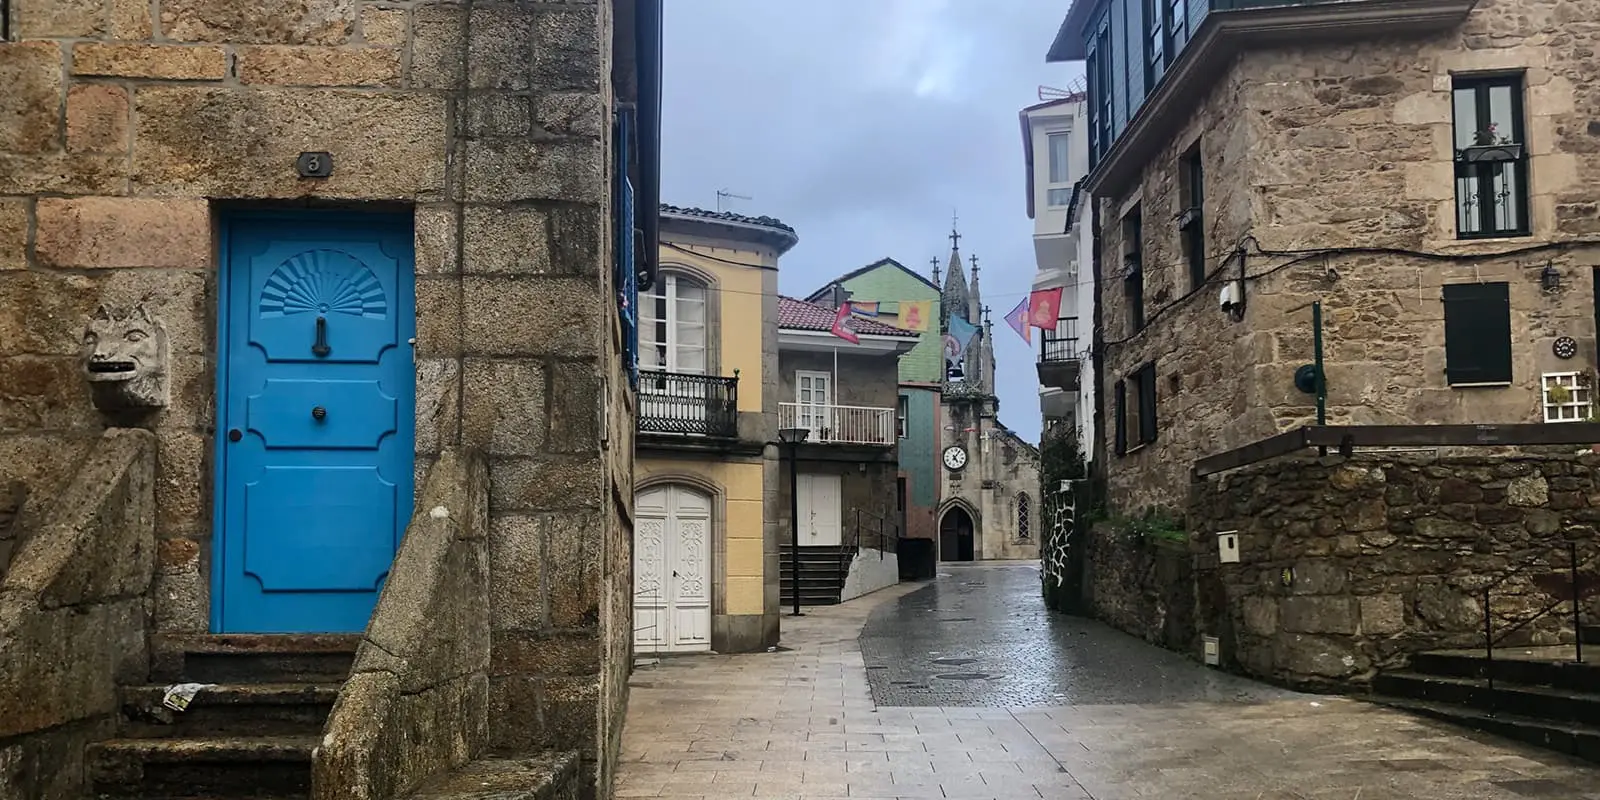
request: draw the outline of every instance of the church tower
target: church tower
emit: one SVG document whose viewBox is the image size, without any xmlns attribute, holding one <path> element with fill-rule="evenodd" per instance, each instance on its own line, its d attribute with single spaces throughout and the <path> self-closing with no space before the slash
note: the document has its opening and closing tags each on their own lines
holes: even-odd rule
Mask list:
<svg viewBox="0 0 1600 800">
<path fill-rule="evenodd" d="M 951 319 L 960 318 L 978 330 L 969 342 L 961 360 L 961 376 L 955 391 L 961 395 L 987 398 L 992 402 L 994 397 L 992 329 L 986 324 L 979 283 L 979 263 L 976 255 L 971 255 L 972 282 L 969 286 L 959 248 L 959 241 L 962 236 L 953 224 L 950 236 L 952 247 L 946 267 L 941 297 L 941 333 L 949 334 Z M 952 383 L 948 363 L 946 383 Z"/>
<path fill-rule="evenodd" d="M 982 298 L 980 264 L 975 254 L 964 264 L 959 248 L 960 233 L 952 226 L 951 251 L 944 268 L 941 296 L 941 333 L 949 334 L 958 319 L 975 329 L 961 359 L 959 375 L 948 362 L 941 397 L 941 483 L 939 521 L 939 559 L 945 561 L 1038 557 L 1037 543 L 1031 532 L 1038 493 L 1038 452 L 998 421 L 992 320 Z M 940 272 L 935 258 L 934 275 Z M 966 267 L 971 266 L 970 284 Z"/>
</svg>

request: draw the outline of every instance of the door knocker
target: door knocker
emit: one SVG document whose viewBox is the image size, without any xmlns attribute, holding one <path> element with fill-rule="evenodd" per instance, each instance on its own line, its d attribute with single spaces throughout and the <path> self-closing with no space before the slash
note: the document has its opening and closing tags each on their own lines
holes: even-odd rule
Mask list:
<svg viewBox="0 0 1600 800">
<path fill-rule="evenodd" d="M 325 316 L 317 316 L 315 323 L 315 338 L 314 343 L 311 349 L 313 354 L 319 358 L 325 357 L 331 353 L 331 348 L 327 343 L 327 325 Z"/>
</svg>

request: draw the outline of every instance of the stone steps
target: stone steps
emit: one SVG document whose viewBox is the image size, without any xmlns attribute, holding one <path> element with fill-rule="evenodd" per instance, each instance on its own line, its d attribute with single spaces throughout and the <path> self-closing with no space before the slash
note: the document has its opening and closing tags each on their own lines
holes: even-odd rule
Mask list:
<svg viewBox="0 0 1600 800">
<path fill-rule="evenodd" d="M 342 682 L 349 674 L 360 635 L 197 635 L 158 637 L 153 644 L 152 678 L 156 681 L 187 681 L 222 684 L 249 683 L 297 683 Z"/>
<path fill-rule="evenodd" d="M 247 798 L 299 800 L 310 796 L 312 753 L 352 663 L 359 636 L 224 635 L 168 637 L 156 640 L 151 659 L 153 684 L 120 689 L 123 714 L 117 738 L 92 744 L 85 750 L 90 779 L 97 797 L 153 800 Z M 216 684 L 198 691 L 184 711 L 167 710 L 161 702 L 168 683 Z"/>
<path fill-rule="evenodd" d="M 1379 704 L 1407 711 L 1433 719 L 1489 733 L 1580 758 L 1595 763 L 1600 763 L 1600 729 L 1594 726 L 1557 722 L 1521 715 L 1501 712 L 1495 713 L 1445 703 L 1385 697 L 1373 698 Z"/>
<path fill-rule="evenodd" d="M 1495 680 L 1524 685 L 1553 687 L 1578 691 L 1600 691 L 1600 663 L 1588 662 L 1583 663 L 1567 660 L 1539 660 L 1498 657 L 1491 662 L 1482 655 L 1452 651 L 1423 653 L 1412 655 L 1409 671 L 1438 676 L 1484 679 L 1492 674 Z"/>
<path fill-rule="evenodd" d="M 126 738 L 217 736 L 314 736 L 319 735 L 341 687 L 336 683 L 262 683 L 222 685 L 204 689 L 194 696 L 185 711 L 172 711 L 161 704 L 166 688 L 161 685 L 125 687 L 120 691 L 123 716 L 121 735 Z"/>
<path fill-rule="evenodd" d="M 802 606 L 839 604 L 850 564 L 857 551 L 854 547 L 838 545 L 824 546 L 801 546 L 799 554 L 799 587 Z M 780 573 L 780 597 L 786 606 L 792 602 L 794 579 L 792 548 L 788 545 L 782 545 L 779 559 Z"/>
<path fill-rule="evenodd" d="M 311 786 L 311 757 L 319 736 L 281 737 L 127 738 L 90 744 L 86 754 L 89 774 L 96 796 L 103 798 L 308 798 Z"/>
<path fill-rule="evenodd" d="M 1373 690 L 1383 696 L 1441 703 L 1465 707 L 1488 713 L 1510 711 L 1543 720 L 1600 726 L 1600 694 L 1540 686 L 1525 685 L 1499 681 L 1491 688 L 1481 679 L 1433 675 L 1410 672 L 1381 673 L 1373 682 Z"/>
<path fill-rule="evenodd" d="M 1412 655 L 1409 669 L 1383 672 L 1373 679 L 1373 701 L 1572 755 L 1600 763 L 1600 663 L 1576 661 L 1574 648 L 1568 647 L 1509 647 L 1497 649 L 1495 657 L 1471 651 L 1439 651 Z"/>
</svg>

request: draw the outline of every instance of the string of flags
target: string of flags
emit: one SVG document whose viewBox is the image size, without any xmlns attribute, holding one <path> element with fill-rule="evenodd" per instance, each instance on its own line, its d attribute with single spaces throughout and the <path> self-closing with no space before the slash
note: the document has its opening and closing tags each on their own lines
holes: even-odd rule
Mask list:
<svg viewBox="0 0 1600 800">
<path fill-rule="evenodd" d="M 859 336 L 851 321 L 857 319 L 877 320 L 883 313 L 880 301 L 849 301 L 839 305 L 831 332 L 836 336 L 852 344 L 859 343 Z M 898 306 L 898 318 L 892 323 L 893 327 L 915 332 L 926 332 L 929 328 L 932 300 L 911 301 L 899 301 Z"/>
<path fill-rule="evenodd" d="M 1031 343 L 1031 330 L 1035 328 L 1052 331 L 1057 328 L 1063 294 L 1063 287 L 1033 290 L 1005 315 L 1004 320 L 1025 342 Z M 859 343 L 859 336 L 852 322 L 857 319 L 877 320 L 884 312 L 880 301 L 849 301 L 839 305 L 831 330 L 832 334 L 853 344 Z M 960 316 L 952 316 L 943 339 L 943 347 L 946 359 L 959 362 L 978 330 L 977 326 Z M 898 317 L 893 326 L 909 331 L 924 332 L 929 329 L 932 300 L 898 302 Z"/>
</svg>

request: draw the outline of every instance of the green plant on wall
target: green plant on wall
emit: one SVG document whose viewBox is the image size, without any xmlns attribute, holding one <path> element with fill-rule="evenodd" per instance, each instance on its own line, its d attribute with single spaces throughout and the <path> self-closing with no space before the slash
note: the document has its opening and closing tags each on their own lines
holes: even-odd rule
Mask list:
<svg viewBox="0 0 1600 800">
<path fill-rule="evenodd" d="M 1156 507 L 1151 507 L 1129 516 L 1113 516 L 1108 520 L 1111 528 L 1120 537 L 1130 539 L 1141 539 L 1150 544 L 1170 546 L 1183 546 L 1188 540 L 1188 535 L 1179 519 L 1167 509 Z"/>
</svg>

